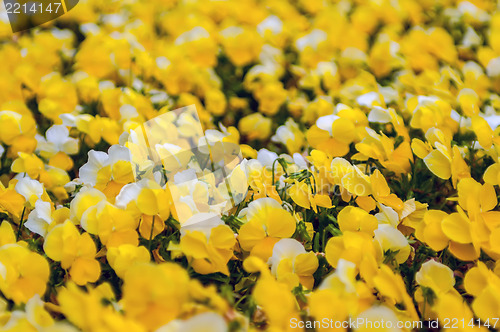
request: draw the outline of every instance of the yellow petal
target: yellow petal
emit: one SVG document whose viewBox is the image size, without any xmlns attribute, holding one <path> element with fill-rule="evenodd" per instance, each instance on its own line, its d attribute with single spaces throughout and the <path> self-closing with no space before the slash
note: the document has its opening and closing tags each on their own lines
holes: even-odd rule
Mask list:
<svg viewBox="0 0 500 332">
<path fill-rule="evenodd" d="M 424 162 L 431 172 L 437 176 L 442 179 L 449 179 L 451 176 L 451 162 L 441 151 L 437 150 L 433 150 L 424 158 Z"/>
<path fill-rule="evenodd" d="M 458 243 L 467 244 L 472 242 L 471 230 L 470 226 L 470 222 L 464 214 L 460 213 L 452 213 L 443 219 L 442 224 L 442 229 L 445 235 L 450 239 Z"/>
</svg>

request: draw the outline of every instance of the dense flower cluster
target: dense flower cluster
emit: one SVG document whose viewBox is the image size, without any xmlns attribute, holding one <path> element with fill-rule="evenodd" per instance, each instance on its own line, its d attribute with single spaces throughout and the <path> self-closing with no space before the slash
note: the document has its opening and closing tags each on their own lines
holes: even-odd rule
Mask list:
<svg viewBox="0 0 500 332">
<path fill-rule="evenodd" d="M 81 0 L 77 7 L 55 21 L 13 36 L 4 17 L 0 23 L 0 330 L 11 331 L 288 331 L 325 318 L 337 322 L 360 318 L 371 321 L 403 322 L 458 319 L 458 330 L 495 328 L 500 314 L 500 213 L 498 202 L 500 179 L 500 46 L 500 12 L 494 0 L 372 0 L 230 0 L 226 1 L 134 0 L 121 1 Z M 226 182 L 193 160 L 195 154 L 176 154 L 194 142 L 188 123 L 202 123 L 209 146 L 197 147 L 212 151 L 241 150 L 239 164 L 220 159 Z M 144 124 L 159 117 L 164 118 L 156 146 L 143 150 L 138 142 Z M 200 119 L 184 117 L 174 126 L 170 111 L 194 104 Z M 164 180 L 174 173 L 179 185 L 170 188 Z M 148 153 L 170 162 L 149 163 Z M 388 330 L 410 330 L 395 324 Z M 356 326 L 356 331 L 371 331 L 367 326 Z M 316 325 L 318 332 L 330 328 Z"/>
</svg>

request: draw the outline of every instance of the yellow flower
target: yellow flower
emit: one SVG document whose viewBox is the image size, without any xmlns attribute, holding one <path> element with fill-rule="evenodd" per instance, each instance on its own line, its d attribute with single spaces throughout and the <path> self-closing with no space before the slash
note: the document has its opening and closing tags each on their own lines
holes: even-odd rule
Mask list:
<svg viewBox="0 0 500 332">
<path fill-rule="evenodd" d="M 116 311 L 112 305 L 104 305 L 112 301 L 116 304 L 113 292 L 110 285 L 105 282 L 96 288 L 87 287 L 87 291 L 80 288 L 72 282 L 68 282 L 65 287 L 62 287 L 57 294 L 57 299 L 60 306 L 60 310 L 70 322 L 82 330 L 89 331 L 109 331 L 116 332 L 125 330 L 135 332 L 145 332 L 144 327 L 136 321 L 128 318 Z"/>
<path fill-rule="evenodd" d="M 349 146 L 357 137 L 355 123 L 353 120 L 347 117 L 340 117 L 336 115 L 327 115 L 319 118 L 316 122 L 307 132 L 307 140 L 311 146 L 325 152 L 334 157 L 346 155 L 349 151 Z"/>
<path fill-rule="evenodd" d="M 38 101 L 38 106 L 41 113 L 47 118 L 60 125 L 63 121 L 58 116 L 64 113 L 71 113 L 76 107 L 78 102 L 76 89 L 72 83 L 64 79 L 59 73 L 53 73 L 43 77 L 41 81 L 40 90 L 37 95 Z M 64 91 L 63 95 L 60 91 Z"/>
<path fill-rule="evenodd" d="M 275 182 L 273 183 L 272 165 L 262 165 L 257 159 L 247 163 L 248 175 L 248 183 L 250 187 L 254 193 L 254 199 L 258 199 L 268 197 L 272 198 L 278 202 L 283 202 L 278 194 L 277 189 L 275 185 L 277 181 L 283 172 L 281 166 L 276 163 L 275 166 L 275 174 L 274 178 Z M 260 150 L 257 156 L 262 155 L 265 150 Z M 275 163 L 273 161 L 278 157 L 273 155 L 274 160 L 270 163 Z"/>
<path fill-rule="evenodd" d="M 77 115 L 74 121 L 77 129 L 86 135 L 84 141 L 88 145 L 92 147 L 101 141 L 101 138 L 109 144 L 117 144 L 119 141 L 119 137 L 122 131 L 122 129 L 116 121 L 110 118 L 97 115 L 94 117 L 88 114 Z"/>
<path fill-rule="evenodd" d="M 220 32 L 222 39 L 222 44 L 226 53 L 233 64 L 237 66 L 244 66 L 254 61 L 260 53 L 262 45 L 262 39 L 255 30 L 251 29 L 234 26 L 227 28 Z"/>
<path fill-rule="evenodd" d="M 81 167 L 79 171 L 80 178 L 84 183 L 88 183 L 112 197 L 116 196 L 113 190 L 119 190 L 124 185 L 134 181 L 135 177 L 130 160 L 130 152 L 128 148 L 117 145 L 112 145 L 109 149 L 107 154 L 104 152 L 91 150 L 88 154 L 89 158 L 88 162 Z"/>
<path fill-rule="evenodd" d="M 85 212 L 81 220 L 82 228 L 91 234 L 98 235 L 101 242 L 108 248 L 118 246 L 122 244 L 127 244 L 138 245 L 138 235 L 136 230 L 138 226 L 139 220 L 126 211 L 121 209 L 106 201 L 102 201 L 96 205 L 89 207 Z M 163 223 L 162 219 L 157 222 Z"/>
<path fill-rule="evenodd" d="M 364 173 L 358 166 L 354 165 L 350 167 L 346 165 L 346 169 L 342 164 L 341 174 L 344 174 L 341 180 L 341 185 L 350 193 L 354 195 L 361 196 L 367 196 L 372 194 L 372 188 L 369 176 Z M 332 161 L 332 168 L 339 166 L 336 162 L 334 167 Z"/>
<path fill-rule="evenodd" d="M 36 124 L 34 120 L 29 111 L 24 113 L 19 112 L 15 109 L 13 110 L 4 110 L 0 111 L 0 141 L 8 145 L 14 145 L 16 140 L 18 140 L 22 137 L 31 137 L 33 140 L 36 133 Z M 26 151 L 28 153 L 32 153 L 30 152 Z"/>
<path fill-rule="evenodd" d="M 371 158 L 377 160 L 385 167 L 389 170 L 399 174 L 400 173 L 407 173 L 410 169 L 410 163 L 413 159 L 409 142 L 404 141 L 395 149 L 393 140 L 382 133 L 380 135 L 370 128 L 365 128 L 368 134 L 361 142 L 356 144 L 356 149 L 360 152 L 353 157 L 353 159 L 364 160 Z"/>
<path fill-rule="evenodd" d="M 1 265 L 0 272 L 0 289 L 7 298 L 13 300 L 16 304 L 25 303 L 36 294 L 41 296 L 45 293 L 46 285 L 49 280 L 50 271 L 48 262 L 43 256 L 39 255 L 20 245 L 16 244 L 8 244 L 0 247 L 0 261 Z"/>
<path fill-rule="evenodd" d="M 95 282 L 99 278 L 101 270 L 99 263 L 94 259 L 96 254 L 96 247 L 94 242 L 88 233 L 80 234 L 75 226 L 71 221 L 67 220 L 63 224 L 55 226 L 47 235 L 43 247 L 45 252 L 50 259 L 61 262 L 62 269 L 68 269 L 72 280 L 79 285 L 84 285 L 89 282 Z"/>
<path fill-rule="evenodd" d="M 327 243 L 325 249 L 326 258 L 332 267 L 336 267 L 339 259 L 343 259 L 352 262 L 358 267 L 364 255 L 371 255 L 376 258 L 377 252 L 372 240 L 372 238 L 369 234 L 362 232 L 345 231 L 342 235 L 330 238 Z"/>
<path fill-rule="evenodd" d="M 233 248 L 236 242 L 234 233 L 217 215 L 209 213 L 200 213 L 192 217 L 182 225 L 181 230 L 180 249 L 187 257 L 189 262 L 198 273 L 204 274 L 220 272 L 229 275 L 227 264 L 229 260 L 233 255 Z"/>
<path fill-rule="evenodd" d="M 479 256 L 480 250 L 479 244 L 472 236 L 472 230 L 476 227 L 476 223 L 472 224 L 470 219 L 460 207 L 457 207 L 458 211 L 449 215 L 442 220 L 441 227 L 443 232 L 450 240 L 449 250 L 457 257 L 462 260 L 474 260 Z"/>
<path fill-rule="evenodd" d="M 250 203 L 246 211 L 245 219 L 248 221 L 240 227 L 238 239 L 241 246 L 244 250 L 252 252 L 264 252 L 266 257 L 260 257 L 266 259 L 271 256 L 274 243 L 265 240 L 268 238 L 278 239 L 291 237 L 295 231 L 296 225 L 296 220 L 290 213 L 282 208 L 278 202 L 271 198 L 260 198 Z M 263 246 L 266 248 L 259 248 Z"/>
<path fill-rule="evenodd" d="M 420 225 L 416 230 L 415 235 L 420 241 L 424 242 L 435 251 L 440 251 L 444 249 L 448 245 L 449 239 L 443 231 L 441 226 L 443 219 L 449 215 L 447 213 L 442 211 L 436 210 L 428 210 L 425 214 L 423 218 L 423 225 Z"/>
<path fill-rule="evenodd" d="M 81 219 L 83 215 L 90 207 L 94 206 L 100 202 L 106 200 L 106 196 L 100 191 L 96 189 L 91 189 L 85 190 L 83 187 L 82 190 L 77 193 L 71 202 L 70 207 L 70 218 L 76 223 L 74 224 L 79 224 Z"/>
<path fill-rule="evenodd" d="M 16 218 L 20 218 L 22 209 L 23 209 L 25 198 L 20 194 L 16 192 L 14 182 L 9 182 L 9 186 L 6 188 L 0 181 L 0 212 L 9 213 L 16 217 Z"/>
<path fill-rule="evenodd" d="M 295 239 L 281 239 L 274 245 L 272 255 L 269 260 L 271 265 L 271 272 L 276 276 L 278 281 L 285 283 L 292 289 L 300 284 L 301 284 L 308 289 L 312 289 L 314 282 L 313 273 L 318 269 L 318 260 L 313 252 L 306 252 L 303 245 Z"/>
<path fill-rule="evenodd" d="M 205 100 L 206 108 L 210 113 L 216 115 L 216 116 L 220 116 L 224 114 L 226 110 L 226 105 L 227 103 L 225 95 L 219 90 L 217 89 L 212 89 L 207 92 L 205 96 Z"/>
<path fill-rule="evenodd" d="M 342 232 L 348 231 L 357 232 L 363 232 L 373 236 L 375 228 L 376 230 L 378 226 L 377 219 L 362 209 L 355 207 L 351 206 L 347 206 L 340 211 L 337 217 L 337 221 Z"/>
<path fill-rule="evenodd" d="M 266 82 L 263 87 L 257 88 L 254 92 L 255 99 L 259 102 L 259 111 L 268 116 L 274 116 L 279 111 L 282 104 L 286 101 L 287 95 L 287 91 L 283 87 L 282 83 L 278 81 L 279 82 Z"/>
<path fill-rule="evenodd" d="M 309 299 L 310 312 L 315 319 L 320 320 L 327 318 L 336 321 L 345 321 L 350 316 L 354 316 L 371 306 L 375 299 L 372 289 L 368 288 L 366 284 L 360 280 L 356 280 L 357 270 L 355 263 L 340 259 L 334 272 L 325 278 L 317 289 L 310 294 Z M 323 327 L 320 331 L 327 331 L 327 328 Z"/>
<path fill-rule="evenodd" d="M 328 208 L 333 208 L 330 197 L 326 194 L 317 194 L 313 195 L 312 192 L 311 187 L 304 182 L 300 182 L 300 183 L 296 181 L 296 183 L 288 189 L 288 193 L 294 202 L 298 205 L 302 207 L 307 209 L 312 208 L 317 214 L 317 206 Z"/>
<path fill-rule="evenodd" d="M 473 179 L 471 178 L 465 178 L 460 181 L 457 186 L 458 192 L 458 203 L 464 210 L 468 211 L 469 215 L 474 216 L 478 213 L 490 211 L 496 207 L 498 202 L 494 187 L 490 184 L 486 183 L 482 185 Z"/>
<path fill-rule="evenodd" d="M 43 161 L 39 159 L 36 155 L 19 152 L 18 154 L 19 156 L 12 164 L 11 168 L 13 172 L 18 173 L 26 173 L 30 178 L 37 179 L 39 176 L 41 171 L 44 170 L 44 165 Z"/>
<path fill-rule="evenodd" d="M 145 263 L 150 262 L 150 254 L 146 248 L 142 246 L 137 247 L 129 244 L 124 244 L 117 247 L 113 247 L 108 249 L 106 256 L 109 263 L 117 275 L 121 278 L 123 278 L 128 270 L 129 269 L 136 264 Z"/>
<path fill-rule="evenodd" d="M 256 139 L 260 140 L 264 140 L 270 136 L 271 130 L 272 120 L 263 116 L 262 114 L 258 113 L 253 113 L 244 117 L 240 120 L 238 124 L 238 128 L 241 134 L 245 136 L 250 140 L 254 140 Z"/>
<path fill-rule="evenodd" d="M 100 78 L 104 78 L 109 76 L 119 68 L 127 69 L 130 68 L 130 44 L 123 38 L 113 38 L 105 33 L 94 34 L 88 36 L 82 43 L 79 51 L 76 55 L 76 68 L 85 72 L 92 76 Z"/>
<path fill-rule="evenodd" d="M 249 272 L 260 272 L 261 274 L 253 292 L 256 303 L 261 306 L 268 317 L 271 331 L 292 331 L 294 330 L 290 323 L 292 319 L 299 320 L 298 309 L 296 300 L 286 284 L 277 281 L 271 275 L 264 262 L 259 258 L 251 256 L 244 261 L 244 268 Z M 280 305 L 276 306 L 276 299 L 280 298 Z"/>
<path fill-rule="evenodd" d="M 466 291 L 474 297 L 472 308 L 477 316 L 482 320 L 495 319 L 500 312 L 500 301 L 496 295 L 500 289 L 500 277 L 490 270 L 487 267 L 483 262 L 479 261 L 476 267 L 471 268 L 466 274 L 464 280 L 464 284 Z"/>
<path fill-rule="evenodd" d="M 424 160 L 424 162 L 431 172 L 440 178 L 445 179 L 452 178 L 452 182 L 454 186 L 461 179 L 470 177 L 470 171 L 469 167 L 462 157 L 462 153 L 458 146 L 451 147 L 450 138 L 445 135 L 440 129 L 434 128 L 430 128 L 426 133 L 426 137 L 430 144 L 437 149 L 433 149 L 418 139 L 414 139 L 412 142 L 412 147 L 415 154 Z"/>
<path fill-rule="evenodd" d="M 401 199 L 394 194 L 390 193 L 390 189 L 385 178 L 377 168 L 370 176 L 371 187 L 372 194 L 375 200 L 383 204 L 391 207 L 396 210 L 401 210 L 404 205 Z"/>
<path fill-rule="evenodd" d="M 420 96 L 418 97 L 413 97 L 408 100 L 408 109 L 413 112 L 413 115 L 410 123 L 411 127 L 421 129 L 426 133 L 431 127 L 440 128 L 447 136 L 451 136 L 454 131 L 456 131 L 458 125 L 456 121 L 451 118 L 451 107 L 449 103 L 436 97 L 426 97 Z"/>
<path fill-rule="evenodd" d="M 413 319 L 417 319 L 418 317 L 415 307 L 411 298 L 408 294 L 406 290 L 405 284 L 401 276 L 401 275 L 394 273 L 389 266 L 383 264 L 380 268 L 377 275 L 373 277 L 373 281 L 377 290 L 379 291 L 382 296 L 388 298 L 396 303 L 403 304 L 407 312 L 408 316 Z"/>
<path fill-rule="evenodd" d="M 453 293 L 449 293 L 437 298 L 437 302 L 433 308 L 436 312 L 439 319 L 442 320 L 446 318 L 452 321 L 459 320 L 463 320 L 470 323 L 473 318 L 474 320 L 474 315 L 465 301 L 463 301 L 463 298 Z"/>
<path fill-rule="evenodd" d="M 216 56 L 218 50 L 217 43 L 207 30 L 200 26 L 198 26 L 181 34 L 175 41 L 176 45 L 179 45 L 180 50 L 196 63 L 201 66 L 206 67 L 212 67 L 216 65 L 217 60 Z"/>
<path fill-rule="evenodd" d="M 443 218 L 441 224 L 442 231 L 450 240 L 449 249 L 454 255 L 463 260 L 475 260 L 479 255 L 481 248 L 496 257 L 498 248 L 493 244 L 497 242 L 490 240 L 496 236 L 491 231 L 495 229 L 493 221 L 497 216 L 497 212 L 490 210 L 496 207 L 497 203 L 497 199 L 495 191 L 492 185 L 488 184 L 481 185 L 472 178 L 467 178 L 461 180 L 458 184 L 459 200 L 458 212 L 453 213 Z"/>
<path fill-rule="evenodd" d="M 457 98 L 458 102 L 465 115 L 469 117 L 473 117 L 479 113 L 479 109 L 481 105 L 478 94 L 473 90 L 469 88 L 465 88 L 459 91 Z M 486 145 L 485 148 L 489 148 Z"/>
<path fill-rule="evenodd" d="M 0 226 L 0 246 L 4 246 L 3 245 L 16 243 L 16 237 L 14 233 L 14 231 L 11 225 L 8 221 L 2 221 L 1 225 Z M 18 243 L 22 245 L 23 242 Z"/>
<path fill-rule="evenodd" d="M 187 273 L 183 268 L 176 264 L 172 263 L 164 263 L 156 265 L 147 263 L 149 264 L 137 264 L 131 267 L 125 275 L 123 289 L 123 295 L 121 303 L 125 312 L 125 317 L 132 319 L 142 324 L 149 330 L 154 330 L 177 318 L 182 311 L 189 298 L 189 278 Z"/>
<path fill-rule="evenodd" d="M 415 274 L 415 279 L 418 284 L 423 287 L 431 288 L 438 296 L 442 293 L 446 293 L 451 290 L 452 290 L 455 284 L 455 278 L 452 270 L 447 266 L 437 262 L 432 259 L 424 263 L 423 263 L 419 271 Z"/>
</svg>

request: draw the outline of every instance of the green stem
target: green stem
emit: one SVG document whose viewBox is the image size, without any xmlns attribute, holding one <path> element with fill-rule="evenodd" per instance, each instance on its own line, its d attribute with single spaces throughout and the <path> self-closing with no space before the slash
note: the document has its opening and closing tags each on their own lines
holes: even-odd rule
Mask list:
<svg viewBox="0 0 500 332">
<path fill-rule="evenodd" d="M 275 186 L 275 164 L 278 160 L 280 158 L 278 158 L 274 160 L 272 164 L 272 186 Z"/>
<path fill-rule="evenodd" d="M 23 209 L 21 217 L 19 224 L 18 230 L 17 232 L 16 241 L 20 241 L 19 240 L 21 234 L 21 231 L 23 226 L 23 222 L 24 216 L 26 209 L 26 205 Z"/>
</svg>

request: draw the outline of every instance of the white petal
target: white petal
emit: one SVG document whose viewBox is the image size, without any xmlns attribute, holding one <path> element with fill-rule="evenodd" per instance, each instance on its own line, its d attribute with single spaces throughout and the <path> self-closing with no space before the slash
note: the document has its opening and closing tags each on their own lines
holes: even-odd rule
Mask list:
<svg viewBox="0 0 500 332">
<path fill-rule="evenodd" d="M 62 151 L 70 155 L 77 154 L 79 151 L 79 142 L 77 139 L 71 138 L 69 138 L 62 144 L 61 149 Z"/>
<path fill-rule="evenodd" d="M 294 259 L 297 255 L 306 253 L 304 246 L 298 241 L 294 239 L 285 238 L 280 240 L 274 245 L 273 250 L 272 256 L 270 257 L 269 262 L 272 265 L 271 270 L 274 275 L 276 275 L 278 266 L 280 262 L 284 259 Z"/>
<path fill-rule="evenodd" d="M 88 152 L 88 162 L 82 166 L 79 170 L 79 178 L 84 182 L 92 185 L 96 185 L 97 172 L 103 167 L 107 166 L 109 158 L 105 152 L 92 150 Z"/>
<path fill-rule="evenodd" d="M 125 209 L 130 202 L 136 200 L 141 190 L 141 187 L 136 183 L 131 183 L 124 186 L 123 186 L 116 198 L 115 203 L 116 206 Z"/>
<path fill-rule="evenodd" d="M 379 224 L 389 224 L 393 226 L 393 227 L 397 227 L 399 223 L 399 216 L 397 212 L 393 209 L 392 208 L 379 203 L 378 205 L 381 212 L 376 214 L 375 216 L 379 222 Z"/>
<path fill-rule="evenodd" d="M 194 316 L 184 321 L 180 320 L 174 320 L 156 330 L 156 332 L 196 332 L 200 331 L 211 332 L 227 332 L 228 328 L 227 324 L 221 316 L 214 312 L 206 312 Z"/>
<path fill-rule="evenodd" d="M 108 152 L 109 158 L 109 164 L 113 164 L 118 161 L 121 160 L 129 161 L 132 160 L 130 150 L 126 147 L 125 147 L 118 145 L 113 145 L 109 148 Z"/>
<path fill-rule="evenodd" d="M 263 166 L 272 167 L 273 162 L 274 162 L 278 157 L 277 153 L 269 151 L 269 150 L 262 148 L 264 149 L 259 150 L 258 152 L 257 159 Z"/>
<path fill-rule="evenodd" d="M 374 107 L 370 112 L 368 116 L 368 122 L 386 123 L 391 122 L 391 118 L 390 113 L 386 110 L 380 107 Z"/>
<path fill-rule="evenodd" d="M 2 280 L 6 280 L 7 276 L 7 270 L 5 266 L 5 265 L 0 262 L 0 276 L 4 279 Z"/>
<path fill-rule="evenodd" d="M 319 128 L 323 130 L 328 131 L 331 136 L 332 134 L 332 128 L 333 122 L 339 118 L 337 115 L 333 115 L 332 113 L 332 115 L 328 115 L 320 117 L 317 119 L 316 124 L 318 127 Z"/>
<path fill-rule="evenodd" d="M 374 102 L 379 102 L 380 104 L 380 98 L 378 93 L 374 91 L 364 94 L 359 96 L 356 100 L 357 103 L 361 106 L 372 107 Z"/>
<path fill-rule="evenodd" d="M 260 198 L 249 203 L 248 208 L 246 215 L 249 221 L 256 213 L 257 213 L 261 211 L 264 212 L 264 210 L 269 209 L 281 208 L 281 205 L 275 199 L 267 197 L 263 198 Z"/>
<path fill-rule="evenodd" d="M 39 181 L 31 179 L 32 178 L 22 177 L 17 183 L 15 187 L 16 192 L 17 192 L 23 196 L 27 201 L 34 195 L 37 197 L 41 197 L 43 193 L 43 186 Z"/>
</svg>

